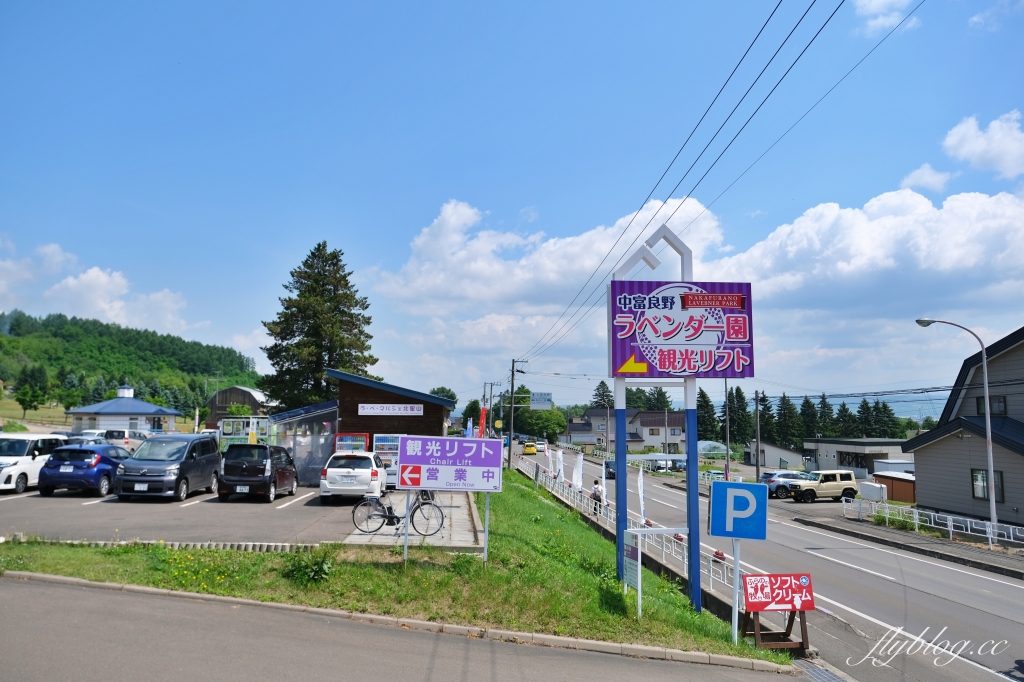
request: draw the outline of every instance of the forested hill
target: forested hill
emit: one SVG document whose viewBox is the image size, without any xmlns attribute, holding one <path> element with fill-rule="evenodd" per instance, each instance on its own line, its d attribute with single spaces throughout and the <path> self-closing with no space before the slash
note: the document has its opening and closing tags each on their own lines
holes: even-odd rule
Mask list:
<svg viewBox="0 0 1024 682">
<path fill-rule="evenodd" d="M 39 319 L 14 309 L 9 313 L 0 313 L 0 379 L 7 383 L 16 380 L 23 368 L 42 364 L 50 375 L 73 373 L 87 379 L 103 376 L 108 383 L 127 379 L 132 382 L 157 380 L 165 384 L 185 386 L 200 377 L 219 377 L 220 386 L 235 384 L 254 386 L 257 376 L 252 359 L 230 348 L 189 341 L 173 335 L 127 328 L 94 320 L 54 314 Z"/>
</svg>

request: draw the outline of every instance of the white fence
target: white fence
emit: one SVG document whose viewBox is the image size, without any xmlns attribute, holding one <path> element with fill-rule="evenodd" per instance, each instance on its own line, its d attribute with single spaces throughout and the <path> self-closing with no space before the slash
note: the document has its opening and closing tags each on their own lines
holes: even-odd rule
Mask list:
<svg viewBox="0 0 1024 682">
<path fill-rule="evenodd" d="M 557 480 L 546 468 L 535 462 L 518 456 L 513 456 L 513 466 L 583 515 L 589 516 L 614 534 L 616 527 L 616 510 L 609 500 L 599 503 L 591 499 L 589 491 L 576 489 L 562 480 Z M 659 558 L 663 564 L 671 566 L 681 575 L 688 578 L 688 546 L 687 537 L 683 535 L 676 536 L 667 534 L 641 534 L 641 551 L 654 558 Z M 708 577 L 703 582 L 707 590 L 714 591 L 716 584 L 720 589 L 728 588 L 727 598 L 731 598 L 731 590 L 734 578 L 730 555 L 725 561 L 717 560 L 711 552 L 700 551 L 701 573 Z M 641 519 L 636 512 L 629 512 L 627 528 L 663 527 L 659 524 Z"/>
<path fill-rule="evenodd" d="M 1024 528 L 1000 523 L 994 525 L 990 522 L 954 515 L 922 510 L 916 508 L 858 499 L 842 498 L 844 518 L 851 511 L 860 521 L 866 516 L 883 515 L 887 524 L 900 525 L 913 524 L 914 530 L 918 531 L 923 527 L 939 531 L 947 535 L 951 540 L 955 532 L 987 539 L 991 542 L 1000 540 L 1024 543 Z"/>
</svg>

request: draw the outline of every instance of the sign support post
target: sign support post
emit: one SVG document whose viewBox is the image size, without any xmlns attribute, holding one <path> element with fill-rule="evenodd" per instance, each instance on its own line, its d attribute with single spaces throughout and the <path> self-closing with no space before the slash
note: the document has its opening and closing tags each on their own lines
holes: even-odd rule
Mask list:
<svg viewBox="0 0 1024 682">
<path fill-rule="evenodd" d="M 411 523 L 411 491 L 407 489 L 406 502 L 406 513 L 404 533 L 404 548 L 403 555 L 406 566 L 408 561 L 409 526 Z"/>
<path fill-rule="evenodd" d="M 732 636 L 734 644 L 738 643 L 739 611 L 740 579 L 740 539 L 734 537 L 732 541 L 733 565 L 733 598 L 732 621 Z"/>
<path fill-rule="evenodd" d="M 488 560 L 489 538 L 489 521 L 490 499 L 490 492 L 485 493 L 485 518 L 484 547 L 483 560 L 485 564 Z"/>
</svg>

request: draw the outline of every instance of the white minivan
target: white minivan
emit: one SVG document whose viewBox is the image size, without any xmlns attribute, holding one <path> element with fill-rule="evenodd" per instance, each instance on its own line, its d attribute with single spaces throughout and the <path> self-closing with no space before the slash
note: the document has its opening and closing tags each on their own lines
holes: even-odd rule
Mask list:
<svg viewBox="0 0 1024 682">
<path fill-rule="evenodd" d="M 24 493 L 28 487 L 38 485 L 39 472 L 54 450 L 65 444 L 66 436 L 54 434 L 12 433 L 0 433 L 0 490 L 13 490 L 16 494 Z"/>
</svg>

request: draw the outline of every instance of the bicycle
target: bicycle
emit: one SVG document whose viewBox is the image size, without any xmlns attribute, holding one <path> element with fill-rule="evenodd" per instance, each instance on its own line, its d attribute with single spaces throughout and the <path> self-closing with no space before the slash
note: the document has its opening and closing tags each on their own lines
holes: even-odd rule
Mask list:
<svg viewBox="0 0 1024 682">
<path fill-rule="evenodd" d="M 444 514 L 442 509 L 434 503 L 433 491 L 418 491 L 415 501 L 405 514 L 396 514 L 388 493 L 381 497 L 367 496 L 353 508 L 352 516 L 355 527 L 360 531 L 366 533 L 375 533 L 386 524 L 396 526 L 400 522 L 411 523 L 412 528 L 421 536 L 431 536 L 440 531 L 444 524 Z"/>
</svg>

